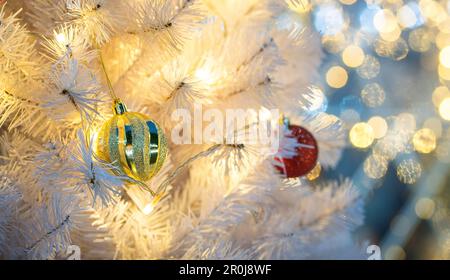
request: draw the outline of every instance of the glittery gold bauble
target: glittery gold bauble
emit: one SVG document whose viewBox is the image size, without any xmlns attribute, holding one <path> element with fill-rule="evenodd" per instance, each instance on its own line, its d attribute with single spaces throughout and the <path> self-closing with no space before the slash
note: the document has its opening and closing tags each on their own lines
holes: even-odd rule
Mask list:
<svg viewBox="0 0 450 280">
<path fill-rule="evenodd" d="M 130 177 L 140 181 L 145 181 L 150 179 L 159 171 L 163 164 L 167 153 L 167 143 L 163 132 L 159 125 L 144 114 L 133 112 L 128 112 L 125 106 L 119 99 L 114 102 L 114 116 L 103 124 L 98 134 L 96 149 L 97 155 L 103 160 L 114 165 L 124 173 Z"/>
</svg>

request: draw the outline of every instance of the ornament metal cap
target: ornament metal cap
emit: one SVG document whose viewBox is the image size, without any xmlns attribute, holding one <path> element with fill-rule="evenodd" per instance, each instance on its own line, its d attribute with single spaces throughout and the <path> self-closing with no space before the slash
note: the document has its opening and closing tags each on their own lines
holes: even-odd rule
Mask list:
<svg viewBox="0 0 450 280">
<path fill-rule="evenodd" d="M 126 105 L 118 98 L 114 100 L 113 109 L 115 115 L 121 115 L 127 112 L 127 110 Z"/>
</svg>

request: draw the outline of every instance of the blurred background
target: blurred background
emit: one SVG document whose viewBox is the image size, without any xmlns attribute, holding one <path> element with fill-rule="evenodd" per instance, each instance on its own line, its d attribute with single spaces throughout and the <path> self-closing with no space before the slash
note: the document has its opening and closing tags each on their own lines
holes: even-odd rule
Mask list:
<svg viewBox="0 0 450 280">
<path fill-rule="evenodd" d="M 439 1 L 431 0 L 412 1 L 395 0 L 287 0 L 292 13 L 285 15 L 300 28 L 310 26 L 320 33 L 322 46 L 325 56 L 320 71 L 320 78 L 316 80 L 312 89 L 320 94 L 313 108 L 319 111 L 325 111 L 339 116 L 347 127 L 349 144 L 336 171 L 322 170 L 319 165 L 308 176 L 309 180 L 319 182 L 324 178 L 338 178 L 343 175 L 353 178 L 355 185 L 367 195 L 365 224 L 355 233 L 355 237 L 362 242 L 380 245 L 383 259 L 450 259 L 450 29 L 450 0 Z"/>
</svg>

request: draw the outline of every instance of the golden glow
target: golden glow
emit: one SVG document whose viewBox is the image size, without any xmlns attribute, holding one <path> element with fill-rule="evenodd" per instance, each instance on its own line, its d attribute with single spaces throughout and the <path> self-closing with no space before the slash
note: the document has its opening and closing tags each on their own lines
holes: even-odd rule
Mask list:
<svg viewBox="0 0 450 280">
<path fill-rule="evenodd" d="M 414 134 L 413 139 L 413 144 L 416 151 L 426 154 L 432 152 L 436 147 L 436 137 L 434 133 L 431 129 L 425 128 L 419 130 Z"/>
<path fill-rule="evenodd" d="M 439 109 L 439 113 L 441 117 L 445 120 L 450 121 L 450 98 L 446 97 L 440 104 Z"/>
<path fill-rule="evenodd" d="M 435 203 L 432 199 L 428 198 L 424 197 L 426 198 L 421 198 L 416 202 L 415 207 L 415 211 L 417 216 L 422 219 L 429 219 L 433 216 L 435 209 Z"/>
<path fill-rule="evenodd" d="M 368 123 L 372 128 L 374 132 L 374 137 L 377 139 L 383 138 L 386 134 L 388 129 L 388 127 L 387 123 L 384 118 L 377 116 L 373 116 L 375 117 L 370 118 L 368 122 Z"/>
<path fill-rule="evenodd" d="M 349 134 L 350 141 L 355 147 L 360 148 L 366 148 L 370 146 L 373 142 L 374 140 L 374 133 L 372 128 L 369 124 L 361 122 L 356 124 L 355 124 L 350 131 Z"/>
<path fill-rule="evenodd" d="M 348 66 L 354 68 L 355 68 L 363 64 L 365 55 L 364 56 L 364 52 L 359 46 L 355 45 L 348 45 L 350 46 L 346 47 L 342 54 L 342 58 L 344 63 Z"/>
<path fill-rule="evenodd" d="M 315 180 L 316 179 L 320 176 L 322 168 L 319 162 L 318 161 L 316 165 L 306 176 L 306 178 L 311 181 Z"/>
<path fill-rule="evenodd" d="M 440 51 L 439 59 L 440 63 L 446 68 L 450 68 L 450 46 L 448 46 L 444 48 Z"/>
<path fill-rule="evenodd" d="M 328 85 L 333 88 L 341 88 L 345 86 L 346 85 L 348 80 L 348 76 L 347 71 L 343 68 L 339 66 L 334 66 L 330 68 L 326 74 L 326 80 Z"/>
</svg>

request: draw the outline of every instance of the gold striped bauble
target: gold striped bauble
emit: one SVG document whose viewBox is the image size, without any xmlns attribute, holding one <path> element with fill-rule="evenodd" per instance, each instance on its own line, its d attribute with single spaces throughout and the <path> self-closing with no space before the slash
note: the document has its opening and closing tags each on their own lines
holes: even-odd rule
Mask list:
<svg viewBox="0 0 450 280">
<path fill-rule="evenodd" d="M 155 176 L 162 166 L 167 154 L 167 142 L 163 132 L 157 123 L 144 114 L 133 112 L 128 112 L 125 105 L 119 100 L 115 100 L 114 105 L 114 116 L 103 124 L 98 133 L 97 139 L 96 152 L 99 158 L 107 162 L 112 164 L 131 178 L 141 181 L 146 181 Z"/>
</svg>

